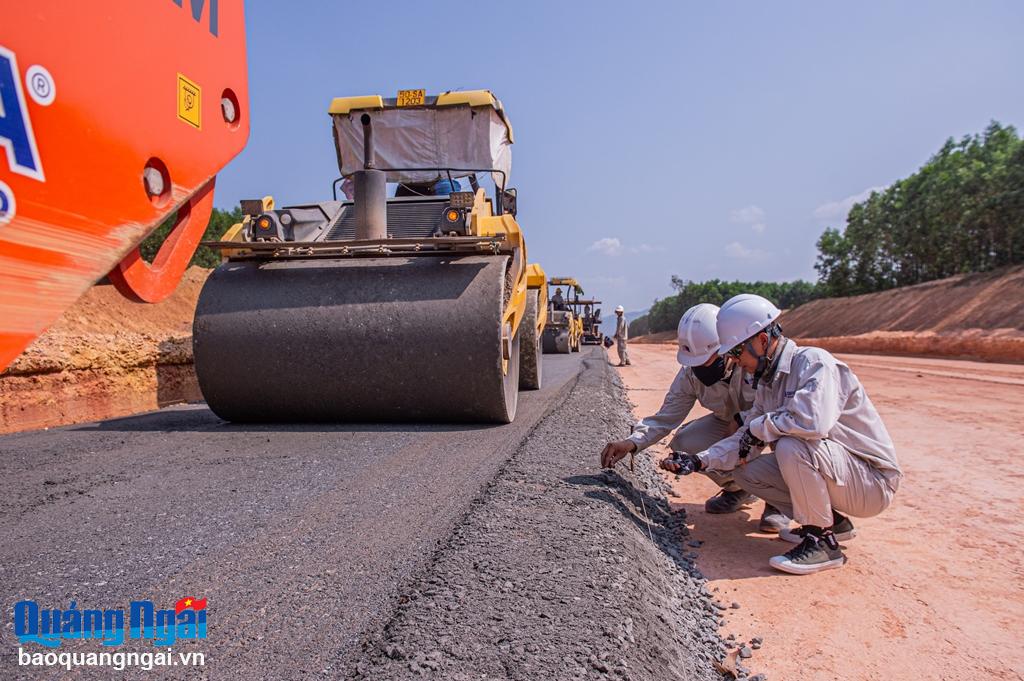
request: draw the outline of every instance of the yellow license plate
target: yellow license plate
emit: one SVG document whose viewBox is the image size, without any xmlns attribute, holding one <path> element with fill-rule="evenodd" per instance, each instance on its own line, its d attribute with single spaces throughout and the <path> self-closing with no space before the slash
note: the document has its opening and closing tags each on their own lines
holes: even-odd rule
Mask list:
<svg viewBox="0 0 1024 681">
<path fill-rule="evenodd" d="M 398 90 L 397 107 L 422 106 L 425 102 L 425 89 L 416 89 L 414 90 Z"/>
</svg>

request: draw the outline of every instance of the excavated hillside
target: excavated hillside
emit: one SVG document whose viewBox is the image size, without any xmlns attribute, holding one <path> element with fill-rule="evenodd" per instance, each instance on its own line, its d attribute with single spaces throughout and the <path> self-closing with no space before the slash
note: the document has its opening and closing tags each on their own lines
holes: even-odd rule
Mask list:
<svg viewBox="0 0 1024 681">
<path fill-rule="evenodd" d="M 192 367 L 191 326 L 198 295 L 210 270 L 192 266 L 172 296 L 157 305 L 128 302 L 111 285 L 95 285 L 5 371 L 0 374 L 0 433 L 33 429 L 127 415 L 175 403 L 201 399 Z"/>
<path fill-rule="evenodd" d="M 883 292 L 852 297 L 815 300 L 785 313 L 782 321 L 786 335 L 839 352 L 894 354 L 936 355 L 1005 362 L 1024 362 L 1024 266 L 983 273 L 968 274 Z"/>
</svg>

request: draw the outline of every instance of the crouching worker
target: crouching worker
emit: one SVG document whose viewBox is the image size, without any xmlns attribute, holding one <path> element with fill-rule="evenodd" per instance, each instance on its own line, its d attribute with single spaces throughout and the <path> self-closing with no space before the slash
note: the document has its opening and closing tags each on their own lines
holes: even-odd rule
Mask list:
<svg viewBox="0 0 1024 681">
<path fill-rule="evenodd" d="M 718 355 L 719 342 L 716 327 L 717 305 L 699 304 L 686 311 L 679 322 L 677 360 L 683 366 L 675 377 L 658 413 L 645 418 L 635 425 L 630 438 L 608 443 L 602 452 L 601 461 L 603 467 L 612 467 L 625 456 L 642 450 L 657 442 L 681 425 L 697 402 L 712 412 L 683 426 L 676 431 L 670 443 L 672 451 L 695 454 L 733 433 L 743 423 L 743 413 L 751 407 L 755 393 L 732 358 L 726 359 Z M 731 513 L 754 501 L 754 497 L 737 485 L 729 471 L 707 470 L 706 475 L 722 488 L 721 492 L 704 503 L 708 513 Z M 775 533 L 789 525 L 789 520 L 767 503 L 760 521 L 760 531 Z M 675 473 L 673 460 L 667 459 L 661 466 Z"/>
<path fill-rule="evenodd" d="M 763 297 L 745 294 L 729 299 L 719 311 L 717 326 L 722 352 L 737 359 L 742 367 L 753 374 L 756 396 L 746 426 L 728 438 L 699 453 L 678 457 L 681 474 L 697 471 L 731 471 L 736 483 L 794 518 L 801 527 L 780 532 L 780 538 L 799 545 L 769 560 L 771 567 L 794 574 L 808 574 L 842 566 L 846 560 L 838 542 L 854 537 L 855 530 L 848 516 L 871 517 L 883 512 L 890 504 L 902 478 L 892 440 L 862 385 L 849 367 L 821 348 L 801 347 L 783 337 L 777 321 L 780 311 Z"/>
</svg>

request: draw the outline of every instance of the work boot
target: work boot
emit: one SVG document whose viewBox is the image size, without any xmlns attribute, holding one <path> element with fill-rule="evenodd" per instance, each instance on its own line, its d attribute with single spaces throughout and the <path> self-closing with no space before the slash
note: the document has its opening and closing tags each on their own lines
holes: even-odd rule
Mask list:
<svg viewBox="0 0 1024 681">
<path fill-rule="evenodd" d="M 766 503 L 759 522 L 759 531 L 763 533 L 777 534 L 788 530 L 791 519 L 776 508 L 770 504 Z"/>
<path fill-rule="evenodd" d="M 731 491 L 722 489 L 717 495 L 710 498 L 705 502 L 705 509 L 707 513 L 716 514 L 723 514 L 735 512 L 745 505 L 754 501 L 755 497 L 742 490 Z"/>
<path fill-rule="evenodd" d="M 852 523 L 849 518 L 840 514 L 833 510 L 833 525 L 829 529 L 834 535 L 837 541 L 848 541 L 856 536 L 856 531 Z M 790 543 L 798 544 L 804 539 L 804 528 L 797 528 L 794 530 L 779 530 L 779 538 Z"/>
<path fill-rule="evenodd" d="M 769 562 L 770 566 L 781 571 L 793 574 L 802 575 L 811 574 L 825 570 L 839 568 L 844 564 L 846 559 L 832 531 L 806 526 L 801 528 L 803 537 L 800 544 L 784 554 L 772 557 Z"/>
</svg>

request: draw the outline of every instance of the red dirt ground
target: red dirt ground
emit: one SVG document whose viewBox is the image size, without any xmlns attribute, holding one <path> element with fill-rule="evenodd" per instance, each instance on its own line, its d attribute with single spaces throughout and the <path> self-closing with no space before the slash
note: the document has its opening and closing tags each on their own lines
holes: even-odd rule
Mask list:
<svg viewBox="0 0 1024 681">
<path fill-rule="evenodd" d="M 121 416 L 180 402 L 201 399 L 191 365 L 191 326 L 196 300 L 210 270 L 194 267 L 189 269 L 174 295 L 157 305 L 131 303 L 107 285 L 93 287 L 50 329 L 34 342 L 0 377 L 0 433 L 18 431 Z"/>
<path fill-rule="evenodd" d="M 1023 366 L 950 360 L 843 355 L 865 385 L 893 437 L 906 477 L 891 509 L 876 518 L 855 520 L 860 535 L 846 544 L 849 561 L 843 568 L 805 577 L 785 575 L 768 568 L 768 558 L 792 546 L 756 531 L 762 503 L 728 516 L 705 514 L 702 502 L 718 488 L 700 474 L 672 481 L 676 504 L 687 510 L 693 539 L 704 540 L 697 561 L 723 604 L 739 603 L 739 610 L 727 609 L 723 637 L 734 633 L 739 641 L 762 635 L 764 643 L 746 666 L 775 680 L 962 679 L 1024 679 L 1024 551 L 1024 493 L 1024 461 L 1017 454 L 1024 435 L 1024 370 Z M 634 365 L 619 369 L 638 416 L 654 413 L 677 369 L 674 345 L 636 345 L 629 350 Z M 647 451 L 660 458 L 668 449 L 658 444 Z"/>
</svg>

